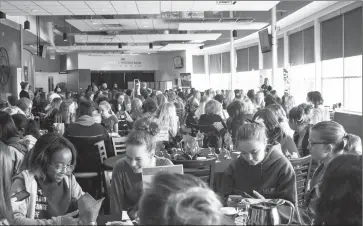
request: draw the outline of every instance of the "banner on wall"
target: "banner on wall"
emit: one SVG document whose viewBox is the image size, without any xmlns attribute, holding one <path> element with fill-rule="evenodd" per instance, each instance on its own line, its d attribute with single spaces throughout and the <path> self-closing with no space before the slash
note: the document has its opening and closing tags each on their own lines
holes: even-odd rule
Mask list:
<svg viewBox="0 0 363 226">
<path fill-rule="evenodd" d="M 191 73 L 180 73 L 181 85 L 182 88 L 191 88 Z"/>
</svg>

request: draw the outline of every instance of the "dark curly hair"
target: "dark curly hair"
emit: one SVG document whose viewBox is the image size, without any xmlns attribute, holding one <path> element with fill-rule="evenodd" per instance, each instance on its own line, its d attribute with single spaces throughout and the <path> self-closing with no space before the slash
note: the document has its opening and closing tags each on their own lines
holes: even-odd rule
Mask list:
<svg viewBox="0 0 363 226">
<path fill-rule="evenodd" d="M 341 155 L 334 158 L 328 165 L 323 177 L 321 186 L 319 188 L 321 196 L 318 201 L 316 211 L 315 225 L 362 225 L 362 155 L 346 154 L 348 155 Z"/>
<path fill-rule="evenodd" d="M 318 105 L 323 105 L 324 101 L 324 100 L 321 93 L 318 91 L 310 91 L 312 92 L 308 92 L 307 96 L 307 100 L 311 102 L 314 106 L 315 107 L 320 106 Z"/>
<path fill-rule="evenodd" d="M 76 149 L 72 143 L 62 136 L 56 133 L 47 133 L 39 138 L 31 151 L 27 153 L 26 160 L 26 168 L 38 178 L 42 180 L 46 179 L 47 172 L 47 168 L 50 163 L 52 157 L 56 152 L 66 148 L 71 150 L 72 154 L 72 165 L 76 165 L 77 153 Z"/>
</svg>

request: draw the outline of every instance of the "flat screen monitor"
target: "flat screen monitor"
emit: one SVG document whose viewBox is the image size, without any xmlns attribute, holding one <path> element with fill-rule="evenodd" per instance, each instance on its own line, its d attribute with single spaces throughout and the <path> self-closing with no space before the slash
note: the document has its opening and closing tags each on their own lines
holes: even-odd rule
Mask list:
<svg viewBox="0 0 363 226">
<path fill-rule="evenodd" d="M 268 32 L 268 29 L 266 28 L 260 31 L 259 32 L 259 37 L 261 49 L 261 52 L 264 53 L 270 52 L 272 47 L 271 37 Z"/>
</svg>

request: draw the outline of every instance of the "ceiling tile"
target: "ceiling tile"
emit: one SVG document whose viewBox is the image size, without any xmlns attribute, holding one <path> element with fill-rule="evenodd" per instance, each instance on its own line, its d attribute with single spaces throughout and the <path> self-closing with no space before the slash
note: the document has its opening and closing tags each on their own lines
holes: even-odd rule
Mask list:
<svg viewBox="0 0 363 226">
<path fill-rule="evenodd" d="M 131 36 L 134 42 L 137 43 L 143 43 L 148 42 L 147 35 L 133 35 Z"/>
<path fill-rule="evenodd" d="M 137 1 L 138 10 L 140 14 L 160 14 L 160 1 Z"/>
<path fill-rule="evenodd" d="M 45 6 L 61 6 L 61 4 L 57 1 L 37 1 L 34 3 L 42 7 Z"/>
<path fill-rule="evenodd" d="M 17 9 L 15 6 L 10 4 L 6 2 L 1 2 L 0 0 L 0 8 L 3 10 L 9 9 L 13 9 L 13 10 Z"/>
<path fill-rule="evenodd" d="M 118 14 L 124 15 L 129 14 L 139 14 L 139 12 L 135 1 L 111 1 L 111 3 L 114 7 Z"/>
<path fill-rule="evenodd" d="M 118 37 L 119 42 L 123 42 L 128 43 L 133 42 L 133 40 L 131 36 L 132 35 L 116 35 L 117 39 Z"/>
<path fill-rule="evenodd" d="M 203 44 L 169 44 L 165 46 L 160 49 L 160 51 L 170 51 L 183 50 L 188 49 L 197 48 Z"/>
<path fill-rule="evenodd" d="M 161 12 L 168 12 L 172 10 L 172 1 L 160 1 L 160 8 Z"/>
<path fill-rule="evenodd" d="M 80 8 L 89 8 L 87 4 L 83 1 L 60 1 L 61 4 L 65 6 L 65 7 L 69 9 Z"/>
<path fill-rule="evenodd" d="M 201 30 L 201 31 L 210 30 L 258 30 L 268 25 L 268 23 L 265 23 L 253 22 L 251 23 L 180 23 L 179 26 L 179 30 L 192 30 L 196 31 Z"/>
<path fill-rule="evenodd" d="M 20 10 L 10 10 L 4 9 L 6 10 L 2 10 L 8 15 L 13 16 L 21 16 L 26 15 L 26 13 Z"/>
<path fill-rule="evenodd" d="M 37 6 L 31 1 L 8 1 L 8 3 L 12 4 L 14 6 Z"/>
</svg>

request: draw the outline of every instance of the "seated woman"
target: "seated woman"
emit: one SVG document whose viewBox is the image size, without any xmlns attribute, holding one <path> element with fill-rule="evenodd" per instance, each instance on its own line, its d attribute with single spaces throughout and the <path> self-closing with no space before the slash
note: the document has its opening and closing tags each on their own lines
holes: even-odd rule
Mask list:
<svg viewBox="0 0 363 226">
<path fill-rule="evenodd" d="M 307 94 L 307 102 L 312 104 L 314 106 L 312 114 L 311 123 L 314 124 L 315 124 L 322 121 L 330 121 L 330 118 L 327 118 L 325 115 L 323 103 L 324 103 L 324 100 L 321 93 L 318 91 L 312 91 Z"/>
<path fill-rule="evenodd" d="M 140 225 L 221 225 L 223 216 L 220 211 L 222 205 L 217 195 L 201 180 L 191 175 L 183 174 L 158 173 L 152 180 L 150 188 L 145 191 L 140 201 L 139 208 Z"/>
<path fill-rule="evenodd" d="M 32 109 L 33 103 L 30 99 L 26 98 L 20 98 L 17 102 L 17 107 L 18 107 L 24 112 L 25 116 L 29 119 L 34 119 L 34 117 L 32 113 Z"/>
<path fill-rule="evenodd" d="M 310 182 L 310 189 L 307 193 L 305 200 L 306 201 L 305 206 L 306 208 L 302 215 L 304 219 L 304 222 L 310 224 L 315 217 L 316 203 L 319 197 L 318 187 L 320 186 L 324 173 L 327 167 L 329 162 L 335 157 L 343 154 L 348 153 L 346 147 L 350 145 L 351 135 L 346 133 L 342 125 L 333 121 L 324 121 L 316 124 L 312 127 L 309 136 L 309 146 L 312 158 L 312 159 L 321 163 L 316 169 Z"/>
<path fill-rule="evenodd" d="M 232 138 L 234 145 L 236 140 L 236 135 L 239 128 L 243 125 L 246 120 L 252 120 L 253 116 L 250 111 L 247 104 L 245 102 L 239 101 L 233 101 L 228 107 L 229 112 L 233 112 L 232 113 L 234 116 L 231 121 L 230 124 L 230 128 L 229 130 L 232 135 Z"/>
<path fill-rule="evenodd" d="M 289 113 L 289 126 L 294 132 L 293 138 L 298 150 L 299 154 L 300 157 L 304 157 L 310 155 L 310 151 L 308 145 L 309 145 L 308 140 L 310 132 L 311 124 L 310 125 L 311 118 L 312 106 L 307 104 L 300 104 L 299 106 L 295 107 L 292 108 Z"/>
<path fill-rule="evenodd" d="M 210 100 L 206 103 L 205 108 L 205 114 L 201 115 L 199 119 L 198 126 L 200 131 L 205 134 L 203 142 L 203 146 L 206 147 L 213 147 L 217 149 L 218 149 L 222 148 L 223 140 L 223 138 L 226 132 L 227 132 L 227 128 L 223 120 L 220 115 L 220 113 L 222 110 L 222 106 L 218 101 L 214 100 Z"/>
<path fill-rule="evenodd" d="M 61 136 L 55 133 L 49 133 L 42 136 L 38 141 L 27 157 L 25 164 L 26 170 L 23 171 L 14 178 L 11 190 L 11 195 L 18 198 L 11 200 L 12 207 L 14 214 L 14 222 L 19 225 L 54 225 L 77 224 L 79 219 L 74 217 L 78 213 L 73 211 L 77 210 L 77 200 L 84 194 L 72 173 L 76 162 L 76 151 L 73 145 L 67 140 Z"/>
<path fill-rule="evenodd" d="M 141 118 L 143 114 L 142 111 L 142 101 L 138 98 L 133 98 L 131 102 L 131 108 L 130 117 L 131 117 L 133 121 L 135 121 Z"/>
<path fill-rule="evenodd" d="M 61 103 L 62 103 L 62 99 L 57 97 L 57 98 L 52 99 L 50 106 L 46 112 L 45 118 L 44 119 L 44 123 L 43 127 L 49 131 L 47 132 L 54 132 L 54 126 L 53 126 L 56 121 L 56 117 L 59 111 Z"/>
<path fill-rule="evenodd" d="M 278 120 L 282 129 L 288 136 L 293 137 L 294 132 L 289 126 L 289 124 L 286 113 L 282 106 L 278 104 L 272 104 L 266 107 L 271 110 Z"/>
<path fill-rule="evenodd" d="M 158 120 L 158 124 L 161 130 L 162 129 L 168 130 L 169 134 L 171 137 L 175 137 L 177 135 L 178 129 L 178 117 L 176 114 L 176 109 L 173 103 L 165 103 L 159 107 L 158 111 L 157 109 L 156 117 Z"/>
<path fill-rule="evenodd" d="M 155 154 L 156 143 L 155 140 L 155 135 L 160 131 L 156 121 L 151 117 L 145 117 L 135 122 L 133 130 L 128 135 L 126 143 L 126 157 L 119 161 L 113 169 L 110 195 L 111 207 L 111 214 L 115 215 L 122 216 L 122 211 L 127 211 L 131 220 L 135 219 L 135 214 L 138 208 L 138 203 L 142 193 L 142 168 L 147 167 L 151 167 L 167 165 L 172 165 L 171 161 L 167 159 L 158 157 Z"/>
<path fill-rule="evenodd" d="M 329 163 L 324 174 L 321 184 L 319 188 L 319 192 L 321 195 L 317 203 L 316 212 L 316 217 L 314 221 L 314 225 L 362 225 L 362 156 L 349 154 L 347 155 L 342 155 L 335 158 Z"/>
<path fill-rule="evenodd" d="M 12 170 L 13 165 L 11 164 L 12 162 L 12 157 L 8 148 L 4 143 L 0 141 L 0 197 L 0 225 L 10 225 L 14 224 L 13 219 L 13 215 L 10 198 L 11 188 L 12 173 L 13 169 Z"/>
<path fill-rule="evenodd" d="M 143 102 L 142 107 L 143 116 L 155 116 L 156 114 L 156 110 L 157 112 L 158 107 L 155 101 L 151 99 L 148 99 Z"/>
<path fill-rule="evenodd" d="M 279 123 L 278 119 L 269 108 L 265 108 L 260 110 L 254 115 L 253 120 L 262 119 L 266 129 L 268 140 L 268 144 L 272 145 L 276 145 L 280 144 L 282 152 L 285 156 L 293 158 L 298 158 L 299 156 L 298 151 L 295 144 L 293 140 L 287 133 L 283 128 L 285 128 Z"/>
<path fill-rule="evenodd" d="M 109 133 L 118 133 L 118 119 L 111 109 L 111 105 L 106 101 L 102 101 L 99 105 L 99 110 L 101 114 L 102 118 L 101 124 L 106 128 Z"/>
<path fill-rule="evenodd" d="M 362 155 L 362 141 L 360 137 L 356 135 L 352 134 L 351 133 L 349 138 L 351 142 L 347 143 L 346 148 L 345 146 L 345 151 L 353 154 Z"/>
<path fill-rule="evenodd" d="M 16 175 L 25 156 L 29 149 L 28 144 L 26 141 L 21 138 L 21 134 L 17 128 L 12 118 L 8 113 L 0 111 L 0 141 L 1 141 L 6 144 L 9 148 L 12 156 L 13 168 L 13 175 Z"/>
<path fill-rule="evenodd" d="M 243 191 L 254 197 L 261 197 L 261 195 L 266 198 L 277 199 L 284 199 L 296 204 L 297 199 L 296 180 L 294 169 L 289 161 L 282 153 L 278 145 L 268 145 L 268 140 L 265 127 L 262 123 L 255 122 L 251 123 L 247 122 L 237 131 L 236 142 L 236 149 L 241 152 L 240 157 L 232 162 L 225 171 L 222 186 L 222 198 L 227 199 L 229 195 L 241 195 Z"/>
<path fill-rule="evenodd" d="M 29 121 L 28 119 L 28 123 L 24 131 L 24 139 L 28 141 L 29 143 L 29 149 L 33 148 L 38 138 L 39 139 L 41 135 L 42 134 L 40 134 L 38 126 L 35 121 L 30 119 Z"/>
</svg>

